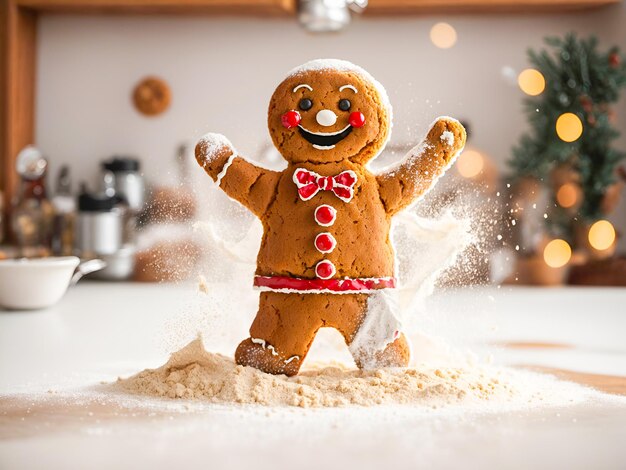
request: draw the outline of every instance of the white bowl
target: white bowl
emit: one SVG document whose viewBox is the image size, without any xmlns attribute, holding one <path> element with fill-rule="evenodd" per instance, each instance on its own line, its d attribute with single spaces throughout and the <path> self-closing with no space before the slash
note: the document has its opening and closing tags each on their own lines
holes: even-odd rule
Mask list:
<svg viewBox="0 0 626 470">
<path fill-rule="evenodd" d="M 30 309 L 39 309 L 51 306 L 58 302 L 63 296 L 69 285 L 74 272 L 80 261 L 78 257 L 69 256 L 65 257 L 56 257 L 28 259 L 0 260 L 0 306 L 9 309 L 25 310 Z"/>
</svg>

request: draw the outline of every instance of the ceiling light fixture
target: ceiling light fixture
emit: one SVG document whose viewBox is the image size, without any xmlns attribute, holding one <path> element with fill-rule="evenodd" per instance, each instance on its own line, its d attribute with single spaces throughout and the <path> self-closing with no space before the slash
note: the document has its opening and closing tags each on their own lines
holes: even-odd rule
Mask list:
<svg viewBox="0 0 626 470">
<path fill-rule="evenodd" d="M 357 13 L 362 13 L 367 6 L 369 0 L 300 0 L 298 4 L 298 18 L 301 24 L 308 30 L 312 32 L 329 32 L 338 31 L 344 28 L 350 23 L 351 17 L 350 11 Z"/>
</svg>

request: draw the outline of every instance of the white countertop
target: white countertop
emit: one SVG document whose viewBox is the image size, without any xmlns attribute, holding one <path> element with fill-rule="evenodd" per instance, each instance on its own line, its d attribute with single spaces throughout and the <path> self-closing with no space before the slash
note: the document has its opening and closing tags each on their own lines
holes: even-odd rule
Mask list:
<svg viewBox="0 0 626 470">
<path fill-rule="evenodd" d="M 15 417 L 0 414 L 0 468 L 218 468 L 226 466 L 233 468 L 315 468 L 350 464 L 352 468 L 408 467 L 531 468 L 622 468 L 626 459 L 626 398 L 616 398 L 556 409 L 461 415 L 440 410 L 383 409 L 279 410 L 233 408 L 196 404 L 158 412 L 114 413 L 93 412 L 77 405 L 71 416 L 60 416 L 33 403 L 33 410 L 39 410 L 40 426 L 15 427 Z M 238 340 L 244 337 L 254 310 L 254 297 L 248 293 L 219 290 L 217 297 L 243 296 L 249 307 L 226 316 L 220 310 L 220 301 L 197 294 L 195 286 L 83 283 L 71 289 L 58 306 L 39 312 L 0 312 L 0 405 L 6 405 L 17 393 L 63 392 L 163 364 L 171 353 L 202 331 L 207 349 L 231 353 Z M 626 289 L 538 288 L 469 288 L 433 296 L 419 318 L 419 327 L 428 337 L 443 338 L 463 351 L 472 349 L 481 359 L 493 354 L 496 362 L 539 365 L 595 373 L 626 376 Z M 486 348 L 483 343 L 525 342 L 554 343 L 573 347 L 520 349 Z M 424 362 L 438 361 L 436 351 L 416 346 L 414 352 Z M 321 360 L 329 356 L 323 345 L 336 339 L 331 336 L 316 343 L 312 355 Z"/>
</svg>

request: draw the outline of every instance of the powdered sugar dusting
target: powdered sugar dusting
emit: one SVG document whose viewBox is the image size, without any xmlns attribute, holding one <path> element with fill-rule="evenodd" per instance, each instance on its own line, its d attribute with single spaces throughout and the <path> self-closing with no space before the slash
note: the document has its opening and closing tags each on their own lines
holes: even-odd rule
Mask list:
<svg viewBox="0 0 626 470">
<path fill-rule="evenodd" d="M 452 147 L 454 144 L 454 134 L 450 131 L 444 131 L 440 137 L 440 140 L 445 143 L 449 146 Z"/>
<path fill-rule="evenodd" d="M 204 158 L 208 163 L 219 156 L 219 151 L 226 147 L 230 149 L 234 155 L 237 151 L 233 145 L 224 135 L 216 133 L 208 133 L 199 138 L 199 143 L 204 143 Z"/>
<path fill-rule="evenodd" d="M 373 369 L 381 364 L 375 360 L 373 353 L 384 350 L 395 338 L 398 332 L 402 330 L 402 325 L 399 318 L 397 300 L 393 290 L 381 290 L 371 294 L 368 298 L 366 315 L 349 348 L 353 356 L 358 358 L 364 369 Z"/>
<path fill-rule="evenodd" d="M 447 209 L 435 218 L 422 217 L 410 211 L 402 212 L 395 217 L 393 229 L 393 239 L 397 259 L 399 288 L 395 291 L 399 297 L 398 309 L 403 326 L 410 328 L 410 323 L 422 308 L 425 300 L 431 296 L 442 273 L 455 264 L 468 247 L 476 243 L 476 236 L 471 231 L 471 215 L 459 216 L 454 214 L 452 209 Z M 420 262 L 416 263 L 417 258 Z"/>
</svg>

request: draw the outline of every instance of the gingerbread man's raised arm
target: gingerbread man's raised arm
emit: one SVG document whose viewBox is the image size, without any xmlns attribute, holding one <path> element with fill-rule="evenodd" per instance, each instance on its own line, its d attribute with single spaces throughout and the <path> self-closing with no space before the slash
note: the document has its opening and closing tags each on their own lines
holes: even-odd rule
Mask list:
<svg viewBox="0 0 626 470">
<path fill-rule="evenodd" d="M 274 196 L 279 179 L 281 173 L 256 166 L 242 157 L 238 156 L 236 151 L 228 139 L 222 135 L 209 133 L 202 137 L 196 146 L 195 151 L 196 159 L 206 172 L 229 197 L 236 200 L 253 212 L 256 216 L 261 217 L 267 209 Z"/>
<path fill-rule="evenodd" d="M 466 133 L 464 128 L 457 120 L 447 117 L 440 117 L 433 124 L 424 140 L 410 151 L 399 164 L 385 170 L 377 176 L 380 197 L 388 214 L 394 214 L 408 206 L 429 190 L 453 162 L 463 149 L 466 141 Z"/>
</svg>

